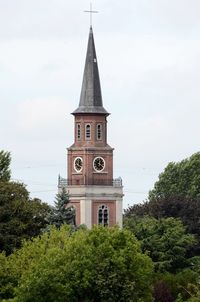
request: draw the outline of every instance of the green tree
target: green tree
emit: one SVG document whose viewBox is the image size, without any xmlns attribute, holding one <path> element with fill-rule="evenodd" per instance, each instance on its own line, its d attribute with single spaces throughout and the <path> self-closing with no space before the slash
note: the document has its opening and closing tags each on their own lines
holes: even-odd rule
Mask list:
<svg viewBox="0 0 200 302">
<path fill-rule="evenodd" d="M 0 251 L 4 251 L 8 254 L 12 253 L 15 248 L 20 248 L 22 239 L 28 239 L 38 235 L 41 231 L 47 224 L 46 217 L 49 210 L 49 206 L 38 199 L 30 199 L 28 191 L 26 189 L 24 184 L 13 182 L 0 182 Z"/>
<path fill-rule="evenodd" d="M 182 297 L 181 294 L 179 294 L 176 300 L 176 302 L 184 302 Z"/>
<path fill-rule="evenodd" d="M 155 285 L 160 283 L 161 282 L 166 285 L 166 286 L 169 290 L 171 293 L 174 299 L 174 300 L 179 298 L 177 297 L 181 297 L 184 301 L 186 301 L 191 297 L 196 295 L 198 290 L 199 275 L 195 272 L 190 269 L 185 269 L 176 274 L 167 273 L 159 274 L 161 273 L 156 274 L 155 279 Z"/>
<path fill-rule="evenodd" d="M 200 199 L 200 152 L 194 154 L 190 157 L 181 161 L 176 163 L 172 162 L 168 164 L 164 171 L 159 176 L 159 180 L 155 184 L 153 190 L 149 194 L 149 200 L 156 198 L 165 197 L 172 195 L 174 196 L 189 197 L 193 199 Z"/>
<path fill-rule="evenodd" d="M 195 240 L 193 235 L 187 234 L 185 228 L 180 220 L 172 218 L 168 218 L 156 219 L 155 218 L 146 216 L 141 218 L 142 217 L 132 216 L 134 217 L 129 217 L 124 220 L 125 227 L 132 231 L 136 237 L 141 243 L 142 250 L 147 253 L 152 259 L 155 264 L 155 268 L 157 272 L 176 272 L 181 269 L 189 265 L 186 256 L 189 249 L 195 244 Z"/>
<path fill-rule="evenodd" d="M 150 206 L 149 208 L 150 202 L 148 201 L 144 201 L 146 202 L 135 204 L 133 205 L 128 207 L 128 208 L 124 210 L 124 217 L 126 218 L 134 216 L 142 217 L 148 215 L 150 215 Z"/>
<path fill-rule="evenodd" d="M 10 152 L 8 152 L 1 150 L 0 153 L 0 181 L 8 181 L 10 180 L 11 172 L 10 168 L 11 158 Z"/>
<path fill-rule="evenodd" d="M 10 263 L 8 259 L 5 254 L 6 253 L 0 253 L 0 300 L 1 302 L 4 298 L 5 299 L 12 297 L 14 293 L 14 286 L 17 285 L 17 284 L 14 272 L 14 267 L 10 265 Z"/>
<path fill-rule="evenodd" d="M 149 201 L 147 201 L 141 204 L 137 204 L 132 206 L 125 210 L 125 217 L 130 217 L 134 215 L 142 217 L 148 215 L 157 218 L 157 219 L 162 218 L 172 217 L 181 219 L 184 225 L 186 225 L 189 232 L 200 235 L 200 219 L 199 221 L 200 213 L 200 199 L 194 199 L 187 197 L 175 196 L 171 195 L 167 197 L 158 197 Z"/>
<path fill-rule="evenodd" d="M 190 259 L 190 266 L 193 271 L 198 273 L 199 277 L 200 275 L 200 256 L 195 256 L 191 258 Z"/>
<path fill-rule="evenodd" d="M 191 297 L 188 301 L 189 302 L 199 302 L 200 300 L 200 289 L 195 296 Z"/>
<path fill-rule="evenodd" d="M 64 225 L 64 223 L 73 225 L 74 227 L 76 226 L 75 215 L 75 211 L 74 207 L 69 205 L 69 196 L 64 187 L 56 196 L 55 206 L 53 207 L 51 207 L 51 211 L 48 218 L 48 221 L 50 225 L 54 225 L 58 228 L 60 228 L 63 223 Z"/>
<path fill-rule="evenodd" d="M 167 285 L 161 280 L 160 282 L 160 280 L 154 284 L 154 288 L 153 292 L 154 302 L 174 302 L 174 297 L 173 297 L 171 292 Z"/>
<path fill-rule="evenodd" d="M 13 281 L 14 291 L 14 295 L 12 291 L 8 301 L 23 302 L 48 302 L 64 302 L 68 301 L 73 302 L 79 301 L 88 302 L 116 302 L 125 302 L 129 301 L 140 302 L 147 302 L 152 301 L 151 287 L 153 267 L 152 262 L 148 256 L 141 253 L 141 249 L 137 240 L 129 231 L 116 228 L 95 227 L 91 230 L 80 230 L 72 234 L 69 227 L 64 225 L 59 229 L 55 228 L 39 237 L 35 238 L 31 241 L 24 243 L 23 247 L 8 258 L 9 266 L 14 268 L 17 287 Z"/>
<path fill-rule="evenodd" d="M 200 218 L 199 220 L 200 214 L 200 199 L 194 199 L 187 197 L 175 196 L 171 196 L 165 197 L 158 197 L 151 200 L 142 204 L 134 205 L 125 210 L 125 217 L 130 217 L 134 215 L 142 217 L 148 215 L 157 218 L 157 219 L 171 217 L 180 218 L 182 222 L 186 227 L 187 232 L 191 233 L 195 235 L 197 239 L 197 243 L 192 249 L 190 253 L 194 256 L 200 254 Z"/>
</svg>

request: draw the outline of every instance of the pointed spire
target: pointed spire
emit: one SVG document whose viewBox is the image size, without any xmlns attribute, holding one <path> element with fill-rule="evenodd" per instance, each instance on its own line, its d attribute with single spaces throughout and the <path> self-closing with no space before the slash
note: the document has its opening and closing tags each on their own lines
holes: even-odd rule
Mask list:
<svg viewBox="0 0 200 302">
<path fill-rule="evenodd" d="M 87 113 L 91 113 L 104 114 L 108 115 L 108 112 L 104 109 L 102 99 L 100 81 L 98 67 L 96 54 L 94 40 L 92 27 L 90 27 L 89 37 L 85 65 L 84 73 L 83 78 L 81 94 L 80 98 L 79 107 L 72 113 L 74 114 Z"/>
</svg>

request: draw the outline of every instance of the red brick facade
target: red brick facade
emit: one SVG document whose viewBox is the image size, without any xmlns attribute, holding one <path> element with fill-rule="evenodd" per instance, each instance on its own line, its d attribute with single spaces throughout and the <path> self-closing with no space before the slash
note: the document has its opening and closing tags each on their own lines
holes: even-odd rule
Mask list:
<svg viewBox="0 0 200 302">
<path fill-rule="evenodd" d="M 101 115 L 76 115 L 75 118 L 74 144 L 68 149 L 68 176 L 69 184 L 76 185 L 112 185 L 113 173 L 113 149 L 107 143 L 107 124 L 106 117 Z M 105 161 L 105 166 L 104 170 L 100 173 L 95 171 L 93 166 L 93 162 L 96 157 L 102 157 Z M 77 157 L 81 157 L 83 161 L 83 168 L 78 174 L 74 167 L 74 162 Z M 91 129 L 91 134 L 90 139 L 86 139 L 86 125 L 90 125 Z M 97 126 L 101 124 L 101 131 L 102 135 L 101 139 L 97 139 Z M 77 125 L 80 125 L 80 138 L 78 138 L 77 129 Z"/>
<path fill-rule="evenodd" d="M 91 216 L 92 225 L 98 225 L 98 215 L 99 207 L 103 205 L 107 206 L 109 211 L 109 226 L 113 226 L 116 225 L 116 205 L 115 201 L 110 201 L 96 200 L 92 200 L 92 210 L 90 214 Z M 76 225 L 80 225 L 81 223 L 80 215 L 81 215 L 80 201 L 73 200 L 73 201 L 69 203 L 69 206 L 73 205 L 76 211 Z"/>
<path fill-rule="evenodd" d="M 93 201 L 92 206 L 92 225 L 98 225 L 98 212 L 99 206 L 104 205 L 106 205 L 108 207 L 109 211 L 109 226 L 113 226 L 116 225 L 116 205 L 115 201 Z"/>
<path fill-rule="evenodd" d="M 90 29 L 87 52 L 80 99 L 78 108 L 72 113 L 74 116 L 74 144 L 68 148 L 67 162 L 67 172 L 68 178 L 66 182 L 71 204 L 75 205 L 76 211 L 76 224 L 85 224 L 90 228 L 92 225 L 100 223 L 106 225 L 112 226 L 117 223 L 122 227 L 122 199 L 123 195 L 121 181 L 117 184 L 113 182 L 113 148 L 107 144 L 107 118 L 109 114 L 103 106 L 98 68 L 92 28 Z"/>
<path fill-rule="evenodd" d="M 105 115 L 91 114 L 79 114 L 75 116 L 74 131 L 74 143 L 68 150 L 68 182 L 69 186 L 112 186 L 113 176 L 113 149 L 107 143 L 107 120 Z M 107 201 L 101 200 L 95 199 L 91 201 L 91 213 L 87 213 L 92 224 L 98 224 L 98 212 L 99 206 L 104 205 L 108 206 L 109 216 L 109 225 L 112 226 L 116 224 L 116 200 Z M 76 222 L 78 226 L 81 222 L 81 208 L 79 200 L 73 200 L 71 203 L 76 207 Z M 103 158 L 105 165 L 103 171 L 96 171 L 94 167 L 94 159 L 98 157 Z M 82 161 L 82 169 L 77 172 L 75 165 L 75 160 L 80 157 Z M 86 138 L 86 126 L 90 124 L 90 139 Z M 98 129 L 98 125 L 100 125 L 101 134 L 99 140 L 97 131 Z"/>
</svg>

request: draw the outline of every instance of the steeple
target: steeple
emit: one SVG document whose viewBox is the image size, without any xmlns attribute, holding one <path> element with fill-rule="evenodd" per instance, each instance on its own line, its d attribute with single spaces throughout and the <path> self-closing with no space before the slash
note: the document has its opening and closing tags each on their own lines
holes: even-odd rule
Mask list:
<svg viewBox="0 0 200 302">
<path fill-rule="evenodd" d="M 101 89 L 99 74 L 96 54 L 94 40 L 92 27 L 90 27 L 90 28 L 87 51 L 83 78 L 81 94 L 80 99 L 79 106 L 72 114 L 76 115 L 77 114 L 84 114 L 82 113 L 91 114 L 98 114 L 109 115 L 109 113 L 104 109 L 102 100 Z"/>
<path fill-rule="evenodd" d="M 121 178 L 113 179 L 113 148 L 107 143 L 107 116 L 110 114 L 104 109 L 102 100 L 100 82 L 96 54 L 92 27 L 90 27 L 88 45 L 81 93 L 79 107 L 72 113 L 74 116 L 74 139 L 73 143 L 67 150 L 67 180 L 59 178 L 59 190 L 65 188 L 69 195 L 70 206 L 74 209 L 76 221 L 76 225 L 85 224 L 89 229 L 94 225 L 113 226 L 117 224 L 122 227 L 122 206 L 123 190 Z M 90 6 L 90 14 L 95 13 Z"/>
</svg>

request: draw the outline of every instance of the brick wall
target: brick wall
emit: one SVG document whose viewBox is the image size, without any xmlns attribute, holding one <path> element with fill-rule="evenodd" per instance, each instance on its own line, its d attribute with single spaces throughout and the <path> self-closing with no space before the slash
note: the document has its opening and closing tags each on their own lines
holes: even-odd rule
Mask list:
<svg viewBox="0 0 200 302">
<path fill-rule="evenodd" d="M 96 201 L 96 200 L 92 202 L 92 224 L 95 225 L 93 224 L 97 225 L 98 223 L 98 210 L 99 206 L 104 205 L 106 205 L 109 209 L 109 226 L 113 226 L 116 225 L 116 205 L 115 201 Z"/>
</svg>

